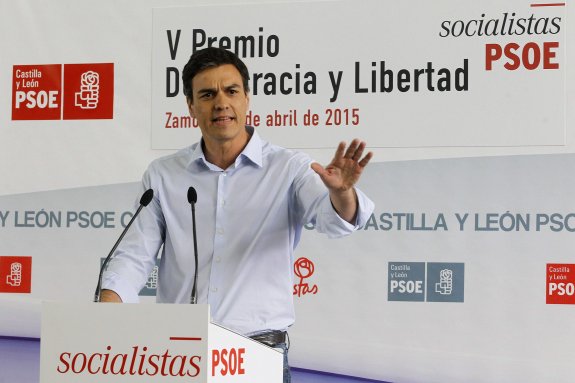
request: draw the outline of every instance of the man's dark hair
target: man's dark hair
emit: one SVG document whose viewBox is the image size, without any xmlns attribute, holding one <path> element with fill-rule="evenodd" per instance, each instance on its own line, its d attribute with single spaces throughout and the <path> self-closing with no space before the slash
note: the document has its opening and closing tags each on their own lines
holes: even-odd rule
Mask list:
<svg viewBox="0 0 575 383">
<path fill-rule="evenodd" d="M 240 58 L 232 52 L 221 48 L 211 47 L 196 51 L 192 54 L 188 62 L 184 67 L 182 74 L 183 88 L 183 92 L 189 100 L 193 100 L 192 80 L 198 73 L 206 69 L 228 64 L 234 65 L 239 72 L 243 80 L 243 86 L 246 93 L 249 92 L 249 72 L 246 66 Z"/>
</svg>

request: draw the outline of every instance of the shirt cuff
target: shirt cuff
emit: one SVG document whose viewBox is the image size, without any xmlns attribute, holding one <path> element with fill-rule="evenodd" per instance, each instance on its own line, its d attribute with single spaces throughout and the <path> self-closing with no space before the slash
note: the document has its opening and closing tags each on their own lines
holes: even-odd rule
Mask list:
<svg viewBox="0 0 575 383">
<path fill-rule="evenodd" d="M 375 205 L 374 205 L 373 201 L 368 198 L 360 189 L 356 188 L 355 189 L 358 200 L 358 210 L 356 215 L 355 230 L 359 229 L 365 226 L 369 219 L 373 213 Z"/>
<path fill-rule="evenodd" d="M 356 220 L 354 224 L 352 224 L 341 218 L 332 205 L 328 194 L 326 196 L 319 214 L 321 215 L 316 222 L 316 229 L 318 232 L 325 233 L 330 238 L 337 238 L 348 235 L 364 226 L 367 222 L 374 210 L 374 203 L 362 192 L 359 189 L 355 188 L 358 201 L 358 207 L 356 215 Z"/>
<path fill-rule="evenodd" d="M 106 272 L 103 277 L 102 285 L 102 289 L 106 289 L 111 290 L 118 294 L 122 300 L 123 303 L 139 303 L 139 292 L 134 289 L 131 284 L 124 280 L 117 274 L 113 272 Z"/>
</svg>

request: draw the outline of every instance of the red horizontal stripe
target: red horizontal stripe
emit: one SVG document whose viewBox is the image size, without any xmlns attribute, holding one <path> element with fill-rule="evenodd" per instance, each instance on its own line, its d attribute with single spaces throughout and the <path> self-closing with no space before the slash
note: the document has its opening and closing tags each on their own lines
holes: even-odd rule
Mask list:
<svg viewBox="0 0 575 383">
<path fill-rule="evenodd" d="M 567 4 L 565 3 L 534 3 L 536 4 L 531 4 L 531 7 L 539 7 L 556 6 L 564 6 Z"/>
</svg>

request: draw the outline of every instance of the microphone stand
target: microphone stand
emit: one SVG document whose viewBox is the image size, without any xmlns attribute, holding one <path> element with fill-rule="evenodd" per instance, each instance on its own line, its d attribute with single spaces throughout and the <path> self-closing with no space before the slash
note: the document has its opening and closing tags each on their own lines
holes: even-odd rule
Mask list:
<svg viewBox="0 0 575 383">
<path fill-rule="evenodd" d="M 101 302 L 101 286 L 102 282 L 103 274 L 116 249 L 120 243 L 130 227 L 143 208 L 149 204 L 153 197 L 153 189 L 148 189 L 142 196 L 140 200 L 140 205 L 123 231 L 111 250 L 107 256 L 100 269 L 98 281 L 94 296 L 94 302 Z"/>
<path fill-rule="evenodd" d="M 197 201 L 197 195 L 196 190 L 191 186 L 188 191 L 188 201 L 191 205 L 192 217 L 192 225 L 193 241 L 194 253 L 195 269 L 193 283 L 192 291 L 190 301 L 191 304 L 197 304 L 197 290 L 198 268 L 198 263 L 199 265 L 197 248 L 196 229 L 195 208 L 195 204 Z"/>
</svg>

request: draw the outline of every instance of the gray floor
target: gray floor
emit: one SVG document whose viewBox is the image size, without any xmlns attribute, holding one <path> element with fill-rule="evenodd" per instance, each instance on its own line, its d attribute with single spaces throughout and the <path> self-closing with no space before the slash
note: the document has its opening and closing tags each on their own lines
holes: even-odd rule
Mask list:
<svg viewBox="0 0 575 383">
<path fill-rule="evenodd" d="M 38 383 L 39 379 L 40 351 L 40 342 L 36 339 L 24 339 L 4 338 L 0 337 L 0 383 Z M 349 383 L 372 382 L 380 382 L 372 380 L 350 377 L 294 368 L 292 371 L 292 383 Z"/>
</svg>

